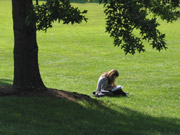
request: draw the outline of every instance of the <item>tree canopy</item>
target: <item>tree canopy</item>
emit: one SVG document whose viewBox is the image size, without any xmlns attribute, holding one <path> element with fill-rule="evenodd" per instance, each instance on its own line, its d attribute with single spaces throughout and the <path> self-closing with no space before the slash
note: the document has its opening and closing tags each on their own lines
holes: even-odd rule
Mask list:
<svg viewBox="0 0 180 135">
<path fill-rule="evenodd" d="M 147 40 L 152 46 L 154 48 L 160 51 L 163 49 L 167 49 L 166 43 L 165 40 L 165 34 L 161 33 L 158 28 L 160 24 L 156 21 L 159 16 L 162 20 L 166 20 L 168 22 L 172 22 L 176 20 L 180 17 L 179 4 L 179 0 L 124 0 L 100 0 L 100 3 L 104 3 L 105 10 L 104 11 L 106 15 L 106 30 L 110 35 L 110 36 L 114 38 L 114 44 L 115 46 L 119 46 L 123 49 L 125 53 L 135 54 L 136 51 L 140 52 L 144 52 L 145 48 L 143 44 L 143 40 Z M 134 34 L 134 30 L 139 30 L 139 34 L 140 36 Z"/>
<path fill-rule="evenodd" d="M 172 22 L 176 20 L 180 17 L 179 0 L 99 0 L 99 4 L 104 4 L 105 9 L 104 12 L 106 15 L 106 30 L 110 35 L 110 36 L 114 38 L 114 45 L 119 46 L 124 50 L 125 54 L 134 54 L 137 52 L 144 52 L 145 48 L 142 40 L 147 40 L 153 46 L 151 47 L 160 51 L 167 48 L 165 40 L 165 34 L 160 32 L 158 28 L 160 24 L 156 21 L 159 16 L 162 20 L 166 20 L 168 22 Z M 40 5 L 34 5 L 32 11 L 29 15 L 27 19 L 27 24 L 36 23 L 37 30 L 42 30 L 46 31 L 50 27 L 52 27 L 52 22 L 58 20 L 59 22 L 63 21 L 64 24 L 72 23 L 79 23 L 84 20 L 87 21 L 87 19 L 84 14 L 88 12 L 85 10 L 81 12 L 78 8 L 72 7 L 69 0 L 47 0 L 47 2 Z M 135 30 L 139 30 L 140 35 L 135 35 L 134 32 Z"/>
<path fill-rule="evenodd" d="M 83 21 L 87 21 L 87 19 L 84 14 L 87 13 L 87 10 L 82 11 L 82 13 L 76 6 L 76 8 L 71 5 L 69 1 L 70 0 L 47 0 L 46 3 L 39 5 L 37 1 L 35 6 L 34 4 L 26 19 L 27 26 L 28 25 L 34 25 L 36 22 L 36 29 L 39 30 L 47 31 L 48 28 L 52 27 L 52 23 L 55 21 L 57 21 L 60 23 L 62 20 L 63 24 L 67 24 L 72 23 L 70 24 L 79 23 Z"/>
</svg>

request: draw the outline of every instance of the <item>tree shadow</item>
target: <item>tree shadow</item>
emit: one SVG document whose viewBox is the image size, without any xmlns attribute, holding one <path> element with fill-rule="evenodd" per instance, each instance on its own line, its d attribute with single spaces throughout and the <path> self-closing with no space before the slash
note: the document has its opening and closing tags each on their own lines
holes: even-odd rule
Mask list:
<svg viewBox="0 0 180 135">
<path fill-rule="evenodd" d="M 175 118 L 171 118 L 159 117 L 157 118 L 125 107 L 117 106 L 118 111 L 111 109 L 107 107 L 103 104 L 88 101 L 78 102 L 71 101 L 64 99 L 40 97 L 0 97 L 0 118 L 1 134 L 11 135 L 13 131 L 14 134 L 39 135 L 50 134 L 57 135 L 61 134 L 66 135 L 74 134 L 73 135 L 111 135 L 111 134 L 116 135 L 157 135 L 161 134 L 166 135 L 178 135 L 180 131 L 180 119 Z M 14 128 L 7 128 L 12 127 Z"/>
<path fill-rule="evenodd" d="M 0 79 L 0 85 L 12 85 L 12 80 L 6 79 Z"/>
</svg>

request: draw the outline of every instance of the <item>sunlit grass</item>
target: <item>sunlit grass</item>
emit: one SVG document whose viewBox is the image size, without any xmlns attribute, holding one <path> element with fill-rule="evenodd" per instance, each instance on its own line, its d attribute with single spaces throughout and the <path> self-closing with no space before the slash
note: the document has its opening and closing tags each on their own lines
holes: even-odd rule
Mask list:
<svg viewBox="0 0 180 135">
<path fill-rule="evenodd" d="M 117 47 L 113 47 L 113 40 L 105 31 L 105 23 L 103 11 L 103 6 L 96 3 L 91 3 L 79 4 L 77 3 L 73 6 L 77 6 L 81 9 L 88 9 L 88 22 L 86 23 L 71 25 L 66 25 L 54 23 L 53 28 L 48 30 L 47 33 L 42 32 L 38 32 L 37 36 L 39 48 L 39 64 L 42 77 L 45 84 L 48 87 L 72 91 L 89 95 L 96 89 L 97 80 L 100 74 L 111 69 L 116 69 L 121 73 L 116 83 L 124 86 L 124 90 L 129 92 L 129 98 L 110 98 L 106 97 L 97 99 L 104 102 L 104 105 L 98 105 L 85 102 L 76 103 L 64 100 L 56 100 L 48 98 L 32 98 L 6 97 L 0 98 L 0 134 L 5 135 L 19 134 L 24 135 L 64 134 L 90 135 L 92 134 L 107 135 L 111 134 L 154 135 L 178 135 L 180 131 L 180 117 L 179 113 L 180 87 L 180 32 L 178 28 L 180 27 L 180 21 L 170 24 L 160 21 L 161 25 L 159 29 L 166 34 L 166 39 L 168 46 L 168 50 L 160 52 L 153 50 L 150 45 L 146 42 L 146 52 L 141 54 L 129 55 L 124 55 L 124 52 Z M 0 1 L 0 61 L 1 65 L 0 70 L 0 84 L 12 84 L 13 76 L 13 31 L 11 1 Z"/>
</svg>

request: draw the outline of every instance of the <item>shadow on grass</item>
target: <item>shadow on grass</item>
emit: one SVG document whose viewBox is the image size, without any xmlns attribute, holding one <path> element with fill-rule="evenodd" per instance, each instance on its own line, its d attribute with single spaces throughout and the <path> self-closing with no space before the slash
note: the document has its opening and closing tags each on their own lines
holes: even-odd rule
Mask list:
<svg viewBox="0 0 180 135">
<path fill-rule="evenodd" d="M 11 85 L 12 84 L 12 80 L 4 79 L 0 79 L 0 85 Z"/>
<path fill-rule="evenodd" d="M 132 135 L 157 135 L 161 134 L 166 135 L 179 135 L 180 131 L 180 119 L 164 118 L 165 117 L 157 118 L 138 112 L 128 108 L 120 107 L 117 108 L 121 111 L 118 112 L 109 108 L 104 105 L 85 101 L 80 103 L 67 100 L 64 99 L 35 97 L 1 97 L 0 100 L 0 134 L 13 135 L 11 134 L 32 135 L 30 134 L 37 135 L 94 135 Z"/>
</svg>

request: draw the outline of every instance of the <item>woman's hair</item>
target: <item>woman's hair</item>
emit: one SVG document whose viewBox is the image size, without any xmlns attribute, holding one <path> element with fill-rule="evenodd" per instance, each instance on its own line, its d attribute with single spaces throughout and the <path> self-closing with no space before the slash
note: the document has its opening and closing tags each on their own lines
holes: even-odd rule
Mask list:
<svg viewBox="0 0 180 135">
<path fill-rule="evenodd" d="M 115 80 L 114 77 L 118 77 L 119 76 L 119 72 L 116 70 L 113 69 L 108 72 L 103 73 L 102 75 L 103 77 L 107 77 L 108 79 L 108 83 L 110 84 L 114 83 Z"/>
</svg>

